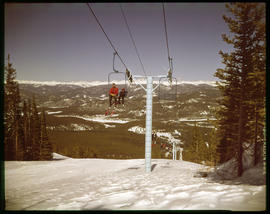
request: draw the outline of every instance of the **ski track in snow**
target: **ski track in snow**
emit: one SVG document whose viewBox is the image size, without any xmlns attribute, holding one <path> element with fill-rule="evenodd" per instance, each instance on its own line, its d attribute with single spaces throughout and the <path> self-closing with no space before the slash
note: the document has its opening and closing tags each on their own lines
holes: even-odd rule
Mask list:
<svg viewBox="0 0 270 214">
<path fill-rule="evenodd" d="M 201 169 L 205 166 L 185 161 L 175 161 L 163 159 L 156 159 L 152 160 L 153 171 L 149 174 L 145 173 L 144 164 L 144 159 L 121 160 L 99 159 L 73 159 L 69 158 L 65 160 L 53 161 L 33 161 L 25 162 L 5 161 L 6 205 L 6 210 L 104 210 L 108 209 L 119 210 L 184 210 L 182 209 L 195 210 L 221 209 L 230 210 L 265 210 L 265 185 L 261 186 L 239 185 L 229 185 L 211 182 L 204 178 L 197 178 L 193 176 L 196 171 Z"/>
</svg>

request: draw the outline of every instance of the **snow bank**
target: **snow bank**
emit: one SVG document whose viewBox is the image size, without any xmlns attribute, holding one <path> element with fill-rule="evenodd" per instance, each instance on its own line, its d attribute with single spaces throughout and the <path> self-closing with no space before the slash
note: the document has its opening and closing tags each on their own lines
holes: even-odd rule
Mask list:
<svg viewBox="0 0 270 214">
<path fill-rule="evenodd" d="M 243 167 L 244 171 L 241 177 L 237 177 L 237 163 L 236 159 L 233 158 L 217 167 L 215 171 L 212 171 L 209 175 L 210 179 L 215 180 L 226 180 L 248 184 L 257 185 L 264 185 L 266 182 L 265 171 L 264 173 L 263 163 L 260 163 L 255 166 L 249 165 L 248 166 L 246 162 L 243 162 Z"/>
<path fill-rule="evenodd" d="M 239 182 L 246 183 L 253 185 L 262 185 L 266 184 L 266 178 L 263 166 L 263 164 L 259 164 L 259 165 L 246 170 L 241 177 L 237 179 Z"/>
<path fill-rule="evenodd" d="M 64 156 L 57 153 L 53 153 L 53 160 L 60 160 L 69 159 L 69 157 Z"/>
<path fill-rule="evenodd" d="M 197 171 L 203 169 L 202 165 L 184 161 L 175 161 L 163 159 L 152 159 L 152 173 L 145 173 L 144 159 L 119 160 L 101 159 L 68 159 L 61 161 L 30 161 L 26 162 L 14 161 L 5 161 L 5 171 L 6 209 L 9 210 L 222 210 L 245 211 L 261 211 L 266 209 L 266 203 L 265 194 L 266 186 L 240 185 L 232 185 L 210 182 L 205 178 L 197 178 L 193 176 Z"/>
</svg>

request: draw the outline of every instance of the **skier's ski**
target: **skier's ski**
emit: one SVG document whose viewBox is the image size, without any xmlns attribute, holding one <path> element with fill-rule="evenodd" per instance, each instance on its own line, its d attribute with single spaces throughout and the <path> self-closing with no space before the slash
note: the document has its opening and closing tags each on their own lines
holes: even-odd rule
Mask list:
<svg viewBox="0 0 270 214">
<path fill-rule="evenodd" d="M 110 115 L 111 117 L 114 113 L 114 110 L 112 110 Z"/>
<path fill-rule="evenodd" d="M 110 107 L 106 110 L 105 115 L 105 116 L 109 116 L 108 115 L 112 116 L 114 113 L 114 108 L 113 106 L 111 110 L 111 107 Z"/>
<path fill-rule="evenodd" d="M 110 112 L 111 107 L 110 107 L 106 110 L 105 115 L 106 117 Z"/>
</svg>

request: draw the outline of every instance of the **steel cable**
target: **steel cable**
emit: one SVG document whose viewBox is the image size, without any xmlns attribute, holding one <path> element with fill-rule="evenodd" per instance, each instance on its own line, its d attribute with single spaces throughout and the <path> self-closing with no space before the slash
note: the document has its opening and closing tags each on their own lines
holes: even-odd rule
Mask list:
<svg viewBox="0 0 270 214">
<path fill-rule="evenodd" d="M 134 47 L 138 58 L 140 62 L 142 69 L 145 75 L 146 77 L 147 75 L 141 59 L 137 48 L 135 42 L 135 41 L 132 35 L 130 28 L 128 24 L 127 19 L 125 15 L 124 11 L 121 4 L 119 4 L 120 6 L 121 12 L 123 17 L 125 21 L 126 26 L 128 30 L 130 36 Z"/>
<path fill-rule="evenodd" d="M 164 26 L 165 30 L 166 40 L 167 50 L 168 54 L 169 66 L 171 69 L 171 65 L 170 60 L 171 60 L 169 51 L 168 38 L 167 30 L 166 21 L 166 17 L 165 12 L 164 3 L 162 3 L 163 11 Z"/>
<path fill-rule="evenodd" d="M 99 26 L 103 32 L 106 37 L 112 48 L 118 56 L 120 60 L 126 69 L 127 69 L 127 67 L 122 59 L 118 53 L 116 49 L 109 38 L 102 26 L 95 14 L 93 10 L 89 4 L 90 3 L 86 3 L 89 9 L 93 15 Z"/>
</svg>

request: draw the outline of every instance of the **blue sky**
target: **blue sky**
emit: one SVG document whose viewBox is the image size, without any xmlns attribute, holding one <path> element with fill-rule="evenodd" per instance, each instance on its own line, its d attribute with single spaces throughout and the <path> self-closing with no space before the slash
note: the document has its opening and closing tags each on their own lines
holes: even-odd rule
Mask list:
<svg viewBox="0 0 270 214">
<path fill-rule="evenodd" d="M 5 59 L 10 53 L 12 62 L 17 72 L 17 79 L 22 80 L 51 81 L 91 81 L 95 80 L 106 81 L 108 73 L 112 71 L 112 63 L 113 51 L 108 42 L 85 3 L 5 3 Z M 224 67 L 218 54 L 219 50 L 228 51 L 231 47 L 222 41 L 221 34 L 228 33 L 228 28 L 221 16 L 227 13 L 224 3 L 182 3 L 165 3 L 170 54 L 173 59 L 174 71 L 173 75 L 179 79 L 188 81 L 205 80 L 216 80 L 213 75 L 217 68 Z M 166 75 L 168 68 L 168 60 L 161 3 L 122 3 L 131 31 L 146 71 L 147 75 Z M 118 3 L 91 3 L 93 10 L 127 66 L 134 75 L 144 75 L 128 32 Z M 124 68 L 117 59 L 115 65 L 119 71 L 124 71 Z"/>
</svg>

